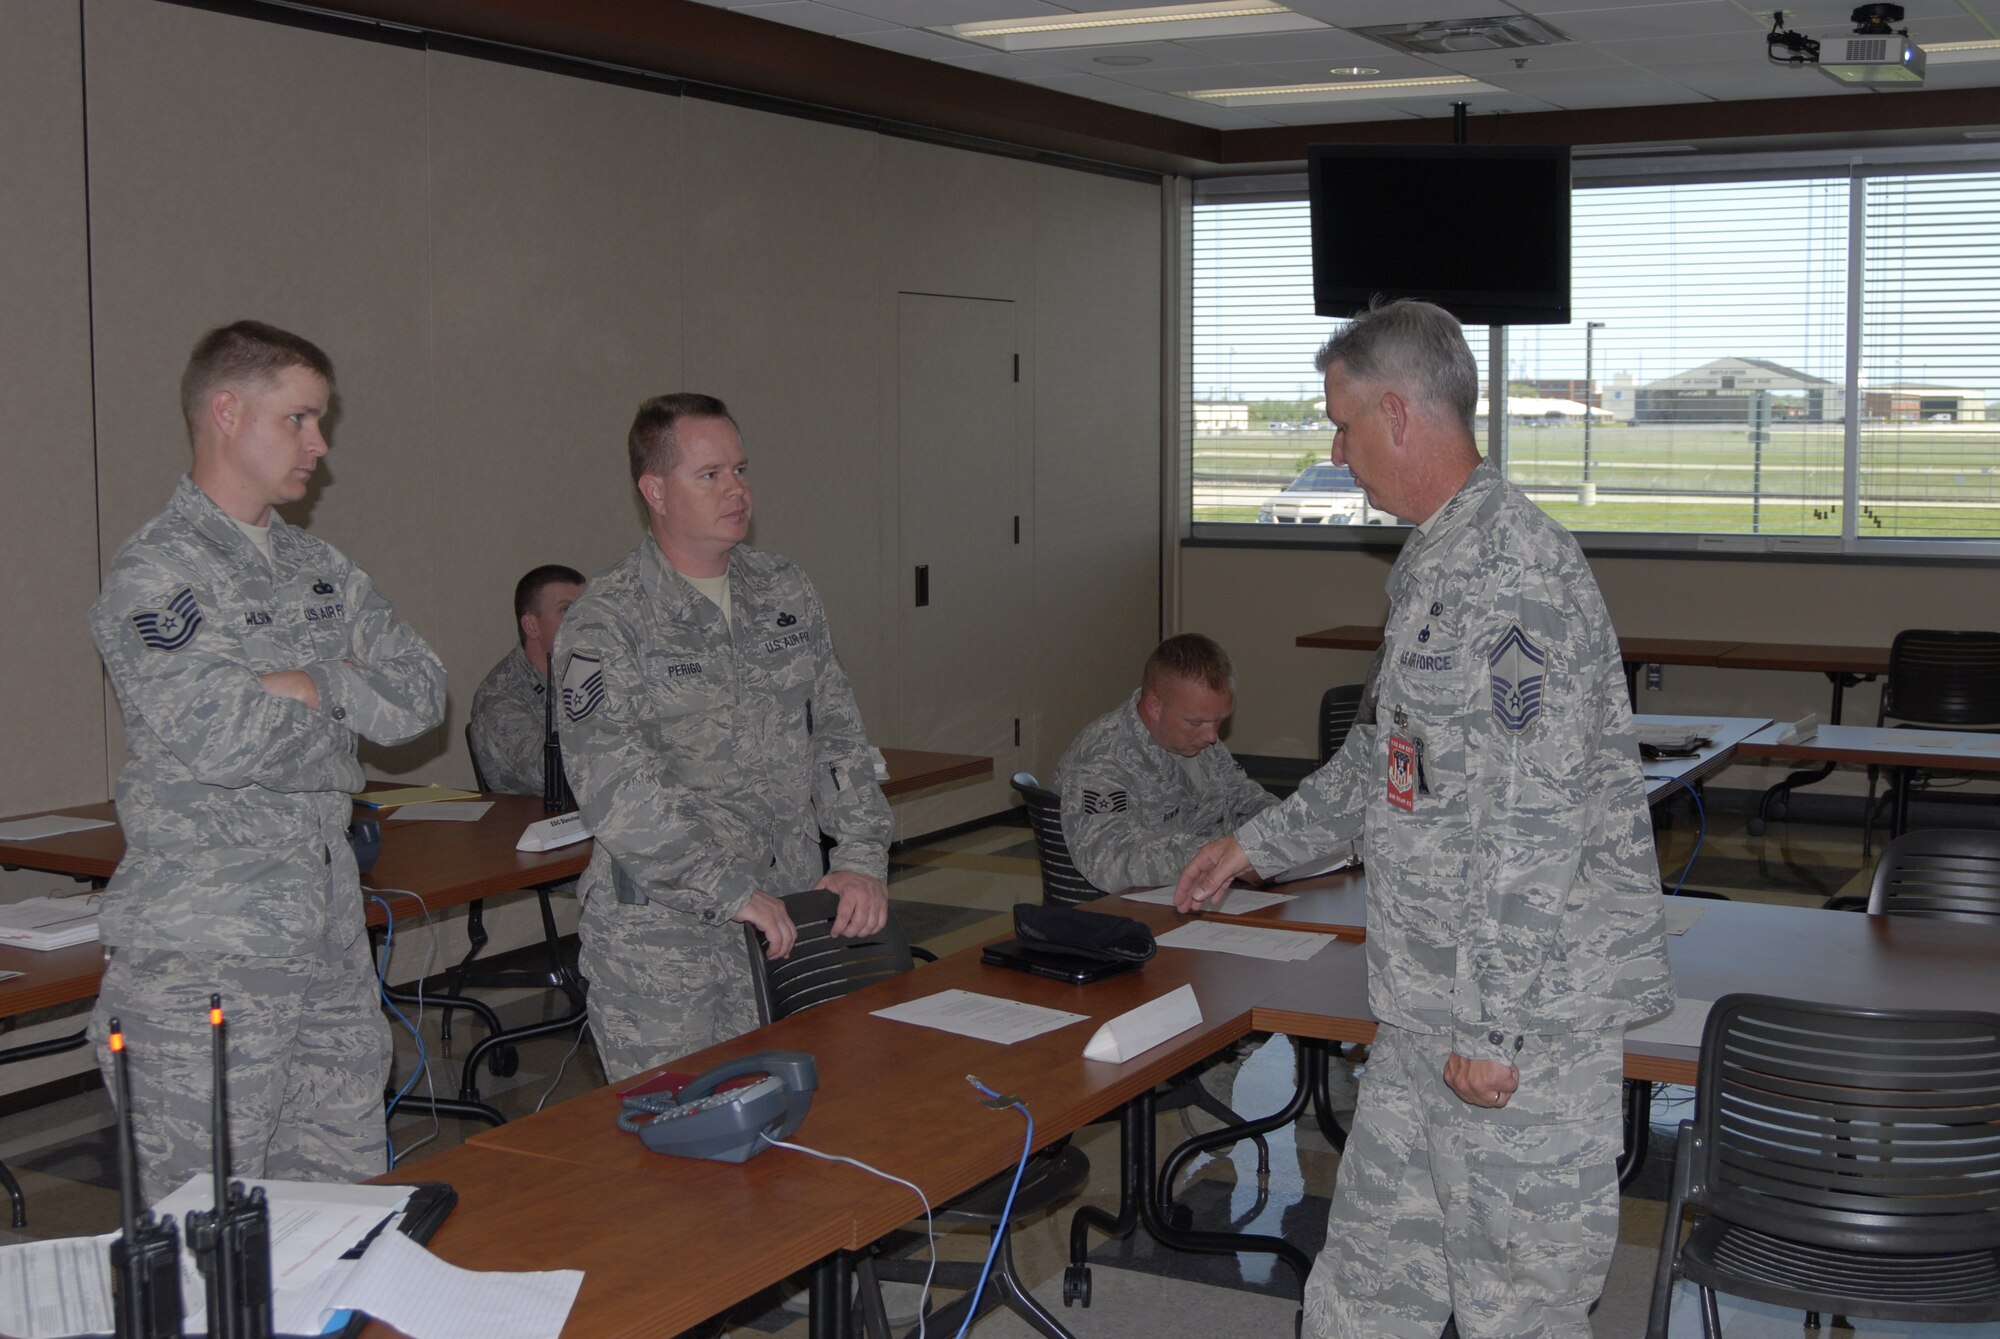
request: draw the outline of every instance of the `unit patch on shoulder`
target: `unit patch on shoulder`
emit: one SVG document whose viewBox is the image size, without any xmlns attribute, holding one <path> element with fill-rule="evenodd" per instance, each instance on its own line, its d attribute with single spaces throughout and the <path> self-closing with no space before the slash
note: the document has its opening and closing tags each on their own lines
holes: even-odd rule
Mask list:
<svg viewBox="0 0 2000 1339">
<path fill-rule="evenodd" d="M 190 587 L 184 586 L 159 609 L 141 609 L 129 617 L 143 644 L 151 649 L 169 652 L 178 651 L 190 642 L 202 625 L 203 616 Z"/>
<path fill-rule="evenodd" d="M 592 714 L 604 700 L 605 691 L 600 658 L 573 652 L 566 666 L 561 685 L 561 702 L 566 716 L 572 722 L 580 722 Z"/>
<path fill-rule="evenodd" d="M 1494 716 L 1507 731 L 1517 734 L 1525 731 L 1541 716 L 1546 650 L 1531 639 L 1518 624 L 1513 624 L 1488 654 Z"/>
<path fill-rule="evenodd" d="M 1129 797 L 1127 792 L 1123 789 L 1102 792 L 1086 789 L 1083 793 L 1083 806 L 1085 814 L 1114 813 L 1126 812 L 1129 807 Z"/>
</svg>

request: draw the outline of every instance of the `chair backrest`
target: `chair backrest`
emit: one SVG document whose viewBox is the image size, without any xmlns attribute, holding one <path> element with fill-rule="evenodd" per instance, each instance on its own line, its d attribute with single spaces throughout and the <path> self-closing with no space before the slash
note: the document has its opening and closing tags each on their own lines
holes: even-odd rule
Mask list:
<svg viewBox="0 0 2000 1339">
<path fill-rule="evenodd" d="M 1869 914 L 2000 922 L 2000 831 L 1933 829 L 1906 833 L 1885 846 L 1876 867 L 1867 904 Z"/>
<path fill-rule="evenodd" d="M 1074 865 L 1061 824 L 1059 795 L 1038 785 L 1032 773 L 1020 772 L 1012 776 L 1011 783 L 1024 800 L 1038 855 L 1046 906 L 1074 905 L 1094 900 L 1104 895 L 1105 891 L 1090 883 Z"/>
<path fill-rule="evenodd" d="M 838 909 L 838 895 L 823 888 L 782 895 L 782 899 L 797 928 L 797 941 L 788 957 L 775 961 L 766 958 L 763 943 L 755 928 L 745 924 L 746 941 L 753 968 L 753 984 L 760 1021 L 767 1023 L 844 996 L 863 987 L 912 969 L 914 962 L 911 947 L 892 910 L 882 932 L 867 938 L 834 938 L 830 932 Z"/>
<path fill-rule="evenodd" d="M 2000 632 L 1911 629 L 1899 632 L 1892 643 L 1889 666 L 1877 722 L 1890 720 L 1949 727 L 2000 726 Z"/>
<path fill-rule="evenodd" d="M 1345 741 L 1355 721 L 1366 687 L 1365 683 L 1339 684 L 1325 691 L 1320 701 L 1318 717 L 1318 740 L 1319 762 L 1323 765 L 1337 753 Z"/>
<path fill-rule="evenodd" d="M 1733 994 L 1716 1001 L 1708 1017 L 1702 1045 L 1689 1200 L 1749 1229 L 1836 1249 L 1904 1253 L 1973 1251 L 2000 1246 L 2000 1014 L 1876 1010 L 1803 1003 L 1771 996 Z"/>
<path fill-rule="evenodd" d="M 469 721 L 463 730 L 472 766 L 476 789 L 486 793 L 489 789 L 481 768 L 473 738 L 472 727 Z"/>
</svg>

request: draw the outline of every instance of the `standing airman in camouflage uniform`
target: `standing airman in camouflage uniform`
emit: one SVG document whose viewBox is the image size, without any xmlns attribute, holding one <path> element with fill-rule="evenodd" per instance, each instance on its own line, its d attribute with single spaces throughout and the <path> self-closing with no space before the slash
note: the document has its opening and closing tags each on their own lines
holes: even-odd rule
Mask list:
<svg viewBox="0 0 2000 1339">
<path fill-rule="evenodd" d="M 154 1199 L 211 1164 L 209 994 L 222 994 L 228 1023 L 228 1097 L 237 1174 L 347 1181 L 385 1169 L 382 1098 L 392 1056 L 365 932 L 355 861 L 346 838 L 351 793 L 362 785 L 356 737 L 393 745 L 419 736 L 442 721 L 445 673 L 436 656 L 340 552 L 278 518 L 272 507 L 302 499 L 327 445 L 320 430 L 333 379 L 327 356 L 305 339 L 250 321 L 207 334 L 196 346 L 181 383 L 194 460 L 165 509 L 120 548 L 91 613 L 93 635 L 122 708 L 128 759 L 116 792 L 127 851 L 104 894 L 100 928 L 110 956 L 90 1028 L 101 1044 L 109 1018 L 119 1017 L 130 1041 L 133 1120 L 145 1194 Z"/>
<path fill-rule="evenodd" d="M 1420 522 L 1394 567 L 1375 713 L 1292 799 L 1197 855 L 1179 885 L 1184 907 L 1206 899 L 1240 869 L 1279 870 L 1335 835 L 1367 834 L 1369 999 L 1380 1024 L 1336 1186 L 1327 1237 L 1306 1289 L 1307 1335 L 1434 1339 L 1454 1312 L 1463 1339 L 1536 1335 L 1583 1339 L 1615 1245 L 1622 1028 L 1672 1005 L 1657 867 L 1615 634 L 1587 564 L 1571 537 L 1479 458 L 1471 436 L 1478 372 L 1455 321 L 1428 303 L 1399 302 L 1362 314 L 1320 352 L 1338 463 L 1348 463 L 1375 505 Z"/>
<path fill-rule="evenodd" d="M 556 636 L 568 609 L 582 593 L 583 574 L 562 564 L 547 564 L 531 570 L 518 581 L 514 597 L 518 643 L 487 675 L 473 695 L 468 739 L 483 788 L 496 793 L 535 796 L 544 795 L 544 764 L 547 722 L 546 681 Z"/>
<path fill-rule="evenodd" d="M 778 894 L 822 886 L 840 895 L 835 934 L 871 935 L 887 922 L 886 862 L 893 821 L 874 776 L 860 716 L 816 593 L 804 575 L 784 559 L 744 545 L 753 506 L 740 438 L 726 407 L 713 397 L 678 393 L 644 403 L 627 440 L 632 474 L 647 510 L 649 534 L 626 559 L 592 579 L 565 621 L 558 640 L 560 730 L 567 774 L 597 846 L 581 883 L 580 956 L 593 1032 L 608 1075 L 627 1076 L 756 1026 L 742 922 L 762 932 L 772 959 L 788 955 L 797 934 Z M 823 873 L 820 832 L 835 838 L 830 873 Z"/>
<path fill-rule="evenodd" d="M 1224 650 L 1205 635 L 1184 634 L 1165 640 L 1145 662 L 1141 688 L 1123 704 L 1086 727 L 1063 755 L 1055 775 L 1064 834 L 1077 869 L 1101 890 L 1112 891 L 1171 882 L 1200 847 L 1276 803 L 1276 799 L 1250 779 L 1219 740 L 1219 729 L 1233 709 L 1233 669 Z"/>
</svg>

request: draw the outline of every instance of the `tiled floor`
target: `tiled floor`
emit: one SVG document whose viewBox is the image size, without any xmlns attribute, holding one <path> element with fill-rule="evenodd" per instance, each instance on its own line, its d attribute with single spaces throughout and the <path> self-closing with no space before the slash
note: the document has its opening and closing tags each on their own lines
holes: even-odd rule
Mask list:
<svg viewBox="0 0 2000 1339">
<path fill-rule="evenodd" d="M 1060 1301 L 1070 1216 L 1068 1207 L 1016 1228 L 1017 1258 L 1036 1292 L 1080 1337 L 1136 1335 L 1291 1335 L 1297 1308 L 1297 1282 L 1267 1257 L 1197 1256 L 1161 1252 L 1145 1241 L 1093 1244 L 1092 1307 L 1063 1309 Z M 1028 829 L 1001 821 L 966 834 L 897 851 L 891 874 L 896 907 L 915 938 L 942 954 L 1003 932 L 1013 903 L 1041 896 Z M 17 1173 L 28 1196 L 32 1237 L 107 1230 L 114 1225 L 108 1108 L 102 1093 L 90 1093 L 9 1118 L 0 1134 L 0 1157 Z M 1283 1234 L 1310 1252 L 1319 1246 L 1338 1157 L 1316 1131 L 1300 1125 L 1271 1136 L 1272 1172 L 1261 1186 L 1247 1146 L 1194 1170 L 1182 1198 L 1195 1211 L 1197 1224 Z M 1833 893 L 1866 891 L 1859 844 L 1852 830 L 1798 822 L 1776 824 L 1763 839 L 1745 835 L 1741 815 L 1720 815 L 1705 834 L 1687 886 L 1757 899 L 1815 906 Z M 1688 1090 L 1667 1088 L 1654 1105 L 1655 1149 L 1666 1149 L 1623 1203 L 1619 1252 L 1593 1327 L 1601 1339 L 1641 1335 L 1663 1214 L 1664 1174 L 1675 1123 L 1686 1115 Z M 507 1079 L 481 1078 L 487 1098 L 512 1115 L 593 1087 L 603 1080 L 591 1050 L 558 1036 L 521 1045 L 518 1071 Z M 1244 1062 L 1231 1099 L 1246 1114 L 1277 1109 L 1291 1092 L 1290 1047 L 1275 1039 Z M 392 1135 L 406 1167 L 476 1130 L 469 1122 L 412 1115 L 394 1119 Z M 804 1336 L 804 1318 L 774 1290 L 735 1309 L 728 1325 L 732 1336 Z M 1730 1339 L 1771 1339 L 1803 1335 L 1800 1314 L 1725 1301 L 1724 1318 Z M 1085 1130 L 1076 1141 L 1091 1157 L 1090 1203 L 1116 1204 L 1116 1127 L 1105 1123 Z M 1671 884 L 1695 847 L 1697 822 L 1685 803 L 1659 835 L 1661 866 Z M 456 1067 L 442 1060 L 434 1013 L 421 1021 L 438 1089 L 456 1090 Z M 1978 1328 L 1865 1324 L 1854 1332 L 1877 1336 L 1968 1336 Z M 975 1327 L 981 1339 L 1024 1339 L 1034 1333 L 1013 1316 L 996 1311 Z M 976 1259 L 985 1248 L 978 1235 L 959 1231 L 939 1239 L 945 1258 Z M 546 1003 L 523 992 L 502 1007 L 509 1024 L 537 1016 Z M 1675 1335 L 1700 1333 L 1690 1298 L 1677 1298 Z M 1182 1117 L 1163 1115 L 1162 1144 L 1182 1138 Z M 398 1074 L 415 1073 L 415 1049 L 404 1037 Z"/>
</svg>

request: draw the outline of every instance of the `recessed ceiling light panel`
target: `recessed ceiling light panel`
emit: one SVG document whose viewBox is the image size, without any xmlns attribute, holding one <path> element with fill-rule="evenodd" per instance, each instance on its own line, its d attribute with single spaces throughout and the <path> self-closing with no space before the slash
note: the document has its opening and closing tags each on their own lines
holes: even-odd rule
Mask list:
<svg viewBox="0 0 2000 1339">
<path fill-rule="evenodd" d="M 1466 76 L 1456 75 L 1399 79 L 1200 90 L 1190 91 L 1184 96 L 1226 106 L 1251 106 L 1299 103 L 1398 99 L 1412 97 L 1502 93 L 1506 91 Z"/>
<path fill-rule="evenodd" d="M 1254 34 L 1325 28 L 1330 25 L 1296 13 L 1274 0 L 1211 0 L 1207 3 L 1181 4 L 1020 19 L 976 22 L 936 27 L 930 31 L 1006 51 L 1023 51 Z"/>
</svg>

